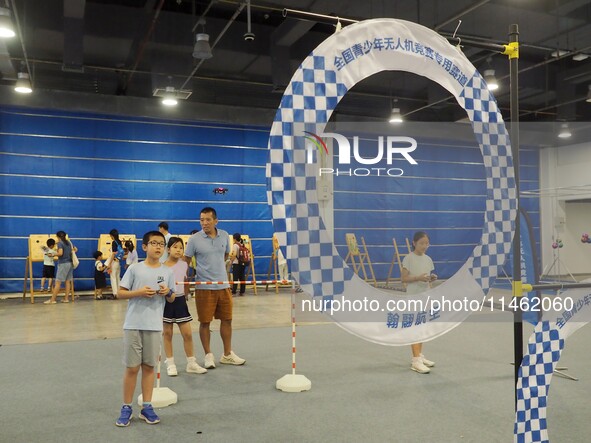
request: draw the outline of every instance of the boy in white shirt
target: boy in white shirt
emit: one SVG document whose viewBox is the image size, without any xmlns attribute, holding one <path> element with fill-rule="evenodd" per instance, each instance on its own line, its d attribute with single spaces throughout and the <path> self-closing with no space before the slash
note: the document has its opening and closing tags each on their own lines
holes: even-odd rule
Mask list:
<svg viewBox="0 0 591 443">
<path fill-rule="evenodd" d="M 166 247 L 164 236 L 159 231 L 150 231 L 143 236 L 142 248 L 146 253 L 146 260 L 129 267 L 120 283 L 119 299 L 129 299 L 124 325 L 124 363 L 126 367 L 123 382 L 123 403 L 120 416 L 116 422 L 117 426 L 125 427 L 129 425 L 132 415 L 132 404 L 138 373 L 142 369 L 142 389 L 143 403 L 139 418 L 144 420 L 149 424 L 156 424 L 161 420 L 154 411 L 151 403 L 154 381 L 154 368 L 157 363 L 160 352 L 160 345 L 163 328 L 162 317 L 165 303 L 174 301 L 175 295 L 174 291 L 175 283 L 172 271 L 161 263 L 160 259 Z"/>
<path fill-rule="evenodd" d="M 41 292 L 51 292 L 53 279 L 55 278 L 55 260 L 57 259 L 55 256 L 55 240 L 50 238 L 46 241 L 46 246 L 42 246 L 44 256 L 43 267 L 43 272 L 41 282 Z M 46 279 L 48 280 L 47 289 L 44 289 Z"/>
</svg>

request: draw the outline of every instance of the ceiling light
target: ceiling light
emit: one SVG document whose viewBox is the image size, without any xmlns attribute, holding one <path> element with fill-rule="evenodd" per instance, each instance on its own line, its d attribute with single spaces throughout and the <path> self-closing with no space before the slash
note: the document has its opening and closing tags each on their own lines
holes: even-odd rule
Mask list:
<svg viewBox="0 0 591 443">
<path fill-rule="evenodd" d="M 162 103 L 163 105 L 173 107 L 171 106 L 175 106 L 179 103 L 178 102 L 175 98 L 171 97 L 165 97 L 167 98 L 163 98 Z"/>
<path fill-rule="evenodd" d="M 403 122 L 403 118 L 400 112 L 400 108 L 392 108 L 392 111 L 389 119 L 389 123 L 401 123 Z"/>
<path fill-rule="evenodd" d="M 561 126 L 561 129 L 558 135 L 559 138 L 566 139 L 571 137 L 573 135 L 572 134 L 567 123 L 563 123 Z"/>
<path fill-rule="evenodd" d="M 205 33 L 197 33 L 196 36 L 196 40 L 193 51 L 192 56 L 197 59 L 208 59 L 212 58 L 213 54 L 212 55 L 212 50 L 209 43 L 209 35 Z"/>
<path fill-rule="evenodd" d="M 589 85 L 588 86 L 588 91 L 587 95 L 586 102 L 591 103 L 591 84 Z"/>
<path fill-rule="evenodd" d="M 590 57 L 588 56 L 590 55 L 583 53 L 579 53 L 575 55 L 571 58 L 575 61 L 582 61 Z"/>
<path fill-rule="evenodd" d="M 15 32 L 14 27 L 10 15 L 10 11 L 6 8 L 0 8 L 0 38 L 11 38 L 15 36 Z"/>
<path fill-rule="evenodd" d="M 32 89 L 29 74 L 23 72 L 19 72 L 17 82 L 16 82 L 14 90 L 19 93 L 28 94 L 32 92 Z"/>
<path fill-rule="evenodd" d="M 561 57 L 567 54 L 569 52 L 565 50 L 554 50 L 550 55 L 555 58 Z"/>
<path fill-rule="evenodd" d="M 163 94 L 162 104 L 166 106 L 176 106 L 178 103 L 176 96 L 175 90 L 173 86 L 168 86 L 164 95 Z"/>
<path fill-rule="evenodd" d="M 173 86 L 168 86 L 164 88 L 156 88 L 153 92 L 153 96 L 161 99 L 161 103 L 166 106 L 173 106 L 177 105 L 179 101 L 183 100 L 187 100 L 191 95 L 193 91 L 181 89 L 177 89 Z"/>
<path fill-rule="evenodd" d="M 498 89 L 499 85 L 496 79 L 495 74 L 495 70 L 493 69 L 488 69 L 484 71 L 484 79 L 486 83 L 489 90 L 493 91 Z"/>
</svg>

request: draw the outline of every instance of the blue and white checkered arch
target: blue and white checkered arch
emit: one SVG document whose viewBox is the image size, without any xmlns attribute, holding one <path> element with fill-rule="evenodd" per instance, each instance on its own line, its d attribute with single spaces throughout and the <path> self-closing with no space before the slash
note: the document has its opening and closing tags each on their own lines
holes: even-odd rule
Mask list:
<svg viewBox="0 0 591 443">
<path fill-rule="evenodd" d="M 303 62 L 294 75 L 283 97 L 271 130 L 269 145 L 270 152 L 267 166 L 268 200 L 272 208 L 274 227 L 279 243 L 287 246 L 287 255 L 292 273 L 307 293 L 327 300 L 371 298 L 384 299 L 389 295 L 368 285 L 355 275 L 339 255 L 320 217 L 316 193 L 316 167 L 306 163 L 305 131 L 321 134 L 337 104 L 355 84 L 376 73 L 386 70 L 400 70 L 422 75 L 438 83 L 454 95 L 467 112 L 483 155 L 487 181 L 486 214 L 481 240 L 464 266 L 447 282 L 427 292 L 430 298 L 454 300 L 464 296 L 482 301 L 510 250 L 517 207 L 516 192 L 509 137 L 495 100 L 481 76 L 463 54 L 435 32 L 414 23 L 391 19 L 375 19 L 348 26 L 322 43 Z M 370 319 L 360 320 L 333 315 L 333 319 L 351 333 L 371 341 L 388 345 L 404 345 L 432 339 L 452 329 L 468 316 L 470 312 L 440 312 L 436 321 L 423 322 L 404 329 L 387 328 L 386 314 L 380 312 Z"/>
</svg>

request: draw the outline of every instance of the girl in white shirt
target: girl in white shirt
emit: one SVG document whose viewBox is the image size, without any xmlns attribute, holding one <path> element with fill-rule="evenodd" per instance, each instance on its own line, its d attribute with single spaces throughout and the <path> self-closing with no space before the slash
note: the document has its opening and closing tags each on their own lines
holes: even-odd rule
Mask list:
<svg viewBox="0 0 591 443">
<path fill-rule="evenodd" d="M 412 243 L 413 247 L 413 251 L 403 258 L 401 277 L 403 283 L 407 284 L 406 291 L 408 295 L 422 293 L 431 287 L 431 282 L 437 279 L 437 276 L 433 273 L 434 267 L 432 259 L 425 253 L 430 245 L 428 236 L 425 232 L 419 231 L 414 234 Z M 412 354 L 411 370 L 423 374 L 429 373 L 431 368 L 436 364 L 432 361 L 426 359 L 422 353 L 422 343 L 411 344 Z"/>
</svg>

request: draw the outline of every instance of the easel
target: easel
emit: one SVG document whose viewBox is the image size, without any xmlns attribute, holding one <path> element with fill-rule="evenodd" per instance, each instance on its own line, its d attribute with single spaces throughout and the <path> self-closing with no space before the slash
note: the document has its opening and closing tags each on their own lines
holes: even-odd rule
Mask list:
<svg viewBox="0 0 591 443">
<path fill-rule="evenodd" d="M 348 249 L 349 251 L 345 259 L 346 264 L 350 258 L 354 272 L 359 276 L 360 268 L 363 274 L 364 281 L 370 283 L 372 282 L 377 288 L 377 283 L 371 262 L 368 253 L 364 237 L 361 238 L 364 253 L 360 251 L 358 245 L 354 232 L 345 234 Z M 372 278 L 368 278 L 365 266 L 367 262 Z M 356 262 L 356 257 L 359 261 L 359 263 Z"/>
<path fill-rule="evenodd" d="M 267 281 L 271 279 L 271 273 L 273 270 L 273 278 L 276 282 L 275 283 L 275 293 L 278 294 L 279 292 L 279 288 L 277 280 L 278 278 L 278 261 L 277 252 L 279 249 L 279 242 L 274 233 L 272 239 L 273 250 L 272 255 L 270 259 L 267 277 Z M 267 283 L 265 290 L 268 291 L 269 283 Z"/>
<path fill-rule="evenodd" d="M 564 371 L 568 370 L 568 367 L 561 367 L 558 366 L 554 369 L 553 373 L 563 378 L 573 381 L 579 381 L 579 378 L 570 375 L 565 373 Z M 511 365 L 516 365 L 512 361 Z"/>
<path fill-rule="evenodd" d="M 543 276 L 549 277 L 552 275 L 558 276 L 558 279 L 560 279 L 562 274 L 561 271 L 561 266 L 564 268 L 574 283 L 577 281 L 570 271 L 566 265 L 560 258 L 560 248 L 555 248 L 553 254 L 553 261 L 550 266 L 545 268 L 540 277 L 540 282 L 547 281 L 545 282 L 551 281 L 549 282 L 561 281 L 559 280 L 545 280 Z M 555 274 L 550 274 L 554 270 Z"/>
<path fill-rule="evenodd" d="M 246 266 L 245 279 L 247 281 L 250 274 L 252 275 L 251 281 L 256 282 L 256 275 L 255 271 L 254 262 L 254 256 L 252 248 L 252 244 L 248 235 L 244 234 L 241 234 L 241 238 L 243 243 L 245 247 L 249 250 L 251 258 L 250 264 Z M 252 285 L 255 295 L 258 295 L 256 283 L 253 283 Z M 229 280 L 233 282 L 233 276 L 229 271 L 228 273 L 230 277 Z M 231 236 L 232 242 L 232 248 L 235 242 Z M 231 262 L 229 268 L 231 268 Z"/>
<path fill-rule="evenodd" d="M 275 234 L 273 234 L 272 242 L 273 244 L 273 251 L 272 255 L 270 259 L 267 277 L 267 280 L 271 280 L 271 274 L 273 270 L 273 280 L 275 280 L 275 293 L 278 294 L 280 284 L 283 285 L 278 279 L 279 259 L 279 255 L 280 247 L 279 242 Z M 265 291 L 268 291 L 269 285 L 271 283 L 267 283 Z M 286 283 L 287 286 L 292 287 L 292 283 Z"/>
<path fill-rule="evenodd" d="M 53 234 L 32 234 L 29 236 L 28 247 L 28 255 L 26 259 L 23 290 L 23 301 L 25 301 L 27 290 L 27 282 L 30 277 L 29 291 L 32 305 L 34 302 L 34 285 L 33 262 L 44 262 L 44 255 L 42 247 L 46 245 L 48 239 L 54 239 L 56 243 L 60 240 Z"/>
<path fill-rule="evenodd" d="M 100 234 L 97 251 L 98 249 L 103 255 L 103 257 L 110 257 L 112 253 L 112 240 L 110 234 Z M 123 249 L 125 242 L 130 240 L 134 245 L 135 250 L 137 250 L 137 243 L 135 234 L 119 234 L 120 245 Z M 124 268 L 124 263 L 120 262 L 120 270 Z M 95 299 L 96 297 L 96 289 L 95 291 Z"/>
<path fill-rule="evenodd" d="M 401 277 L 397 278 L 391 277 L 392 272 L 395 264 L 397 263 L 399 268 L 400 276 L 402 273 L 402 261 L 404 257 L 411 253 L 411 249 L 409 239 L 405 238 L 406 245 L 409 253 L 400 254 L 395 237 L 394 239 L 393 237 L 394 253 L 386 281 L 386 286 L 389 286 L 390 280 L 395 281 L 401 280 Z"/>
<path fill-rule="evenodd" d="M 101 251 L 104 257 L 110 257 L 112 253 L 112 242 L 110 234 L 100 234 L 98 242 L 98 250 Z M 120 234 L 119 236 L 121 245 L 119 246 L 124 247 L 127 240 L 131 240 L 134 245 L 135 250 L 137 250 L 136 234 Z"/>
</svg>

